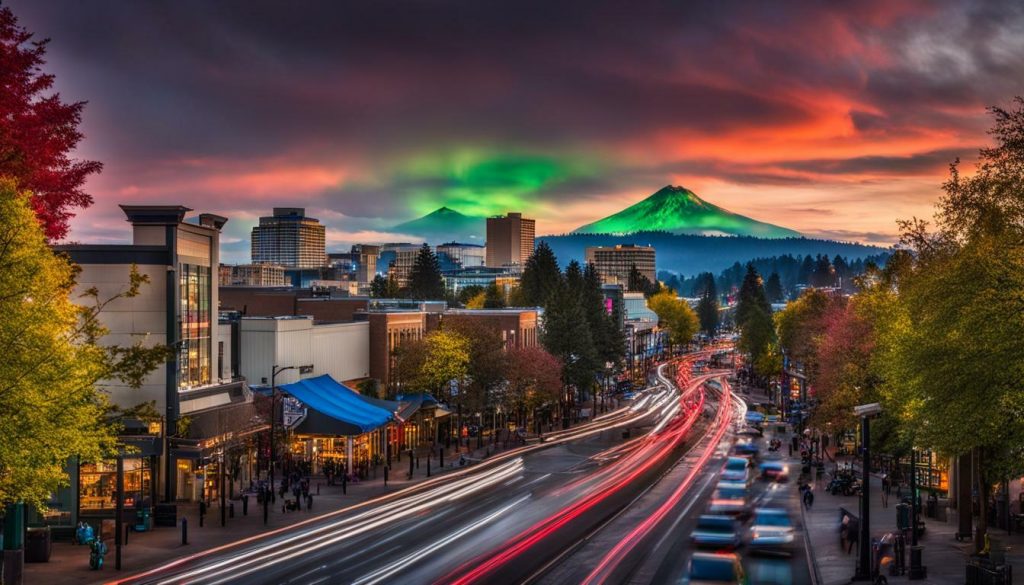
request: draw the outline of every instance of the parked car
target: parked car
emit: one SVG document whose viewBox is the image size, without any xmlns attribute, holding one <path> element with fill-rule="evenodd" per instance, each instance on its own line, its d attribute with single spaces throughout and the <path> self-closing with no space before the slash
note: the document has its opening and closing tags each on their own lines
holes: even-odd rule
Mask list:
<svg viewBox="0 0 1024 585">
<path fill-rule="evenodd" d="M 793 524 L 787 511 L 783 509 L 773 508 L 763 508 L 755 510 L 749 534 L 748 545 L 752 553 L 763 553 L 792 555 L 795 545 L 795 532 Z"/>
<path fill-rule="evenodd" d="M 773 460 L 762 462 L 759 467 L 762 479 L 767 481 L 782 482 L 788 481 L 788 468 L 786 464 L 781 461 Z"/>
<path fill-rule="evenodd" d="M 733 553 L 707 553 L 697 552 L 692 555 L 686 575 L 682 583 L 692 585 L 717 585 L 721 584 L 740 585 L 747 585 L 747 580 L 738 556 Z"/>
<path fill-rule="evenodd" d="M 740 457 L 729 457 L 727 460 L 721 475 L 721 481 L 741 482 L 748 483 L 750 479 L 749 470 L 749 463 L 747 459 Z"/>
<path fill-rule="evenodd" d="M 741 545 L 740 524 L 733 516 L 723 515 L 709 515 L 700 515 L 691 538 L 692 543 L 698 548 L 712 548 L 718 550 L 734 550 Z"/>
<path fill-rule="evenodd" d="M 709 513 L 715 515 L 726 515 L 744 518 L 749 514 L 748 499 L 748 489 L 746 484 L 742 482 L 722 482 L 718 483 L 709 506 Z"/>
</svg>

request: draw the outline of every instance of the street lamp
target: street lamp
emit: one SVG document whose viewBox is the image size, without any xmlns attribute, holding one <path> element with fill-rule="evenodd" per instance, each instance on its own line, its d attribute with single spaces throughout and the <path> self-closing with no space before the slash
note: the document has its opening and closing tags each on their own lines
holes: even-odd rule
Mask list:
<svg viewBox="0 0 1024 585">
<path fill-rule="evenodd" d="M 278 374 L 288 370 L 299 369 L 301 374 L 312 370 L 313 366 L 279 366 L 275 365 L 272 367 L 271 386 L 271 416 L 270 441 L 269 446 L 270 450 L 269 457 L 270 461 L 269 470 L 269 493 L 264 494 L 264 524 L 267 525 L 269 512 L 269 501 L 272 497 L 276 503 L 275 492 L 275 486 L 274 469 L 276 462 L 275 444 L 276 422 L 277 415 L 276 400 L 277 396 L 276 377 Z"/>
<path fill-rule="evenodd" d="M 859 546 L 859 559 L 853 581 L 872 580 L 871 571 L 870 513 L 870 468 L 871 464 L 869 442 L 870 444 L 869 423 L 870 419 L 881 414 L 882 408 L 879 403 L 872 403 L 853 407 L 854 414 L 860 418 L 862 435 L 861 439 L 862 457 L 862 485 L 860 507 L 861 512 Z"/>
</svg>

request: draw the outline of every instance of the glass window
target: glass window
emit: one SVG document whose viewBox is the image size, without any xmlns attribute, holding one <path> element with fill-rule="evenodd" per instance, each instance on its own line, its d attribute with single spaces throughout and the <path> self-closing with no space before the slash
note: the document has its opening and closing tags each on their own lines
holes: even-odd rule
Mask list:
<svg viewBox="0 0 1024 585">
<path fill-rule="evenodd" d="M 209 267 L 181 263 L 179 270 L 180 303 L 179 320 L 181 347 L 179 357 L 179 389 L 184 390 L 211 383 L 210 361 L 212 352 L 210 299 L 211 295 L 211 271 Z"/>
<path fill-rule="evenodd" d="M 117 477 L 115 459 L 101 462 L 80 465 L 80 509 L 83 514 L 102 511 L 110 511 L 116 509 L 116 495 Z M 125 507 L 133 507 L 138 503 L 145 506 L 151 493 L 151 472 L 148 459 L 142 458 L 124 459 L 124 469 Z"/>
</svg>

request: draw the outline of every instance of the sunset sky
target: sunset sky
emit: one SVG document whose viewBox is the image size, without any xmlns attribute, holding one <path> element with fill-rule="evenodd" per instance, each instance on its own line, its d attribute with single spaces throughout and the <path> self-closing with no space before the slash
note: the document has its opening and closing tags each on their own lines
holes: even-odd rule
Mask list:
<svg viewBox="0 0 1024 585">
<path fill-rule="evenodd" d="M 538 233 L 561 233 L 624 208 L 671 182 L 727 209 L 817 236 L 884 244 L 893 242 L 898 218 L 930 215 L 948 164 L 957 156 L 971 162 L 978 147 L 987 144 L 988 105 L 1005 105 L 1024 88 L 1024 4 L 1017 2 L 808 1 L 804 2 L 447 2 L 61 1 L 6 0 L 24 25 L 41 37 L 52 37 L 47 64 L 65 100 L 87 100 L 81 156 L 102 161 L 106 170 L 88 182 L 96 203 L 73 222 L 71 240 L 94 243 L 125 240 L 129 235 L 117 202 L 179 203 L 228 216 L 223 254 L 230 261 L 248 260 L 248 229 L 274 205 L 301 205 L 328 225 L 328 247 L 402 239 L 387 228 L 443 206 L 478 215 L 517 210 L 538 218 Z"/>
</svg>

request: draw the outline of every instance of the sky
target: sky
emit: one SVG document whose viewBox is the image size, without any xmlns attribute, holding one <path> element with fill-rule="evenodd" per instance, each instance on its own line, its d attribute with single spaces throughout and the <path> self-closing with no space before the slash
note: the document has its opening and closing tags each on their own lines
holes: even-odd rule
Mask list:
<svg viewBox="0 0 1024 585">
<path fill-rule="evenodd" d="M 249 229 L 274 206 L 303 206 L 327 225 L 329 251 L 354 243 L 409 240 L 389 228 L 443 206 L 477 216 L 518 210 L 537 219 L 538 233 L 563 233 L 629 206 L 668 184 L 683 185 L 719 207 L 819 237 L 883 244 L 895 242 L 898 218 L 930 217 L 951 160 L 973 161 L 978 148 L 989 143 L 989 105 L 1008 105 L 1024 88 L 1024 3 L 1009 1 L 700 1 L 684 2 L 516 1 L 304 2 L 224 1 L 5 0 L 25 26 L 50 41 L 47 67 L 65 101 L 87 100 L 79 157 L 103 161 L 106 168 L 86 185 L 96 202 L 73 221 L 70 240 L 94 243 L 125 241 L 130 234 L 117 203 L 180 204 L 229 217 L 221 252 L 226 261 L 247 262 Z"/>
</svg>

